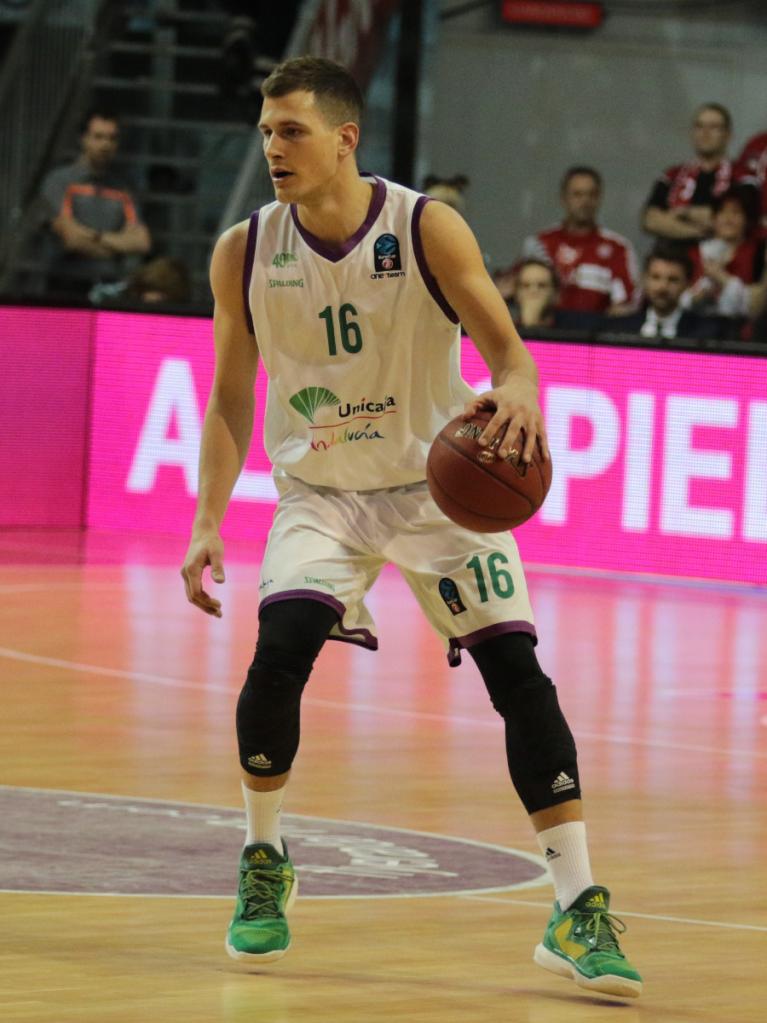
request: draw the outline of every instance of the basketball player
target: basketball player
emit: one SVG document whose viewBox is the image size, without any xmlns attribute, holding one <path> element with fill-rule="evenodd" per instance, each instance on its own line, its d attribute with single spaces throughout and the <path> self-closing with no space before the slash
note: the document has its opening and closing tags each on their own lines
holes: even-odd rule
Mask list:
<svg viewBox="0 0 767 1023">
<path fill-rule="evenodd" d="M 237 707 L 236 720 L 247 822 L 237 903 L 225 945 L 233 958 L 257 964 L 282 957 L 291 942 L 286 916 L 297 890 L 294 869 L 280 834 L 280 815 L 286 783 L 298 747 L 300 698 L 316 657 L 328 637 L 376 648 L 375 627 L 363 599 L 386 561 L 398 565 L 433 628 L 444 638 L 452 664 L 465 648 L 479 668 L 494 706 L 505 721 L 507 757 L 512 781 L 529 815 L 554 880 L 557 903 L 535 961 L 593 991 L 638 996 L 642 980 L 620 951 L 607 889 L 593 884 L 582 815 L 575 745 L 551 682 L 537 665 L 534 624 L 518 550 L 511 534 L 478 534 L 460 528 L 438 512 L 424 481 L 427 449 L 440 428 L 459 411 L 496 410 L 479 443 L 494 443 L 503 458 L 520 428 L 527 432 L 523 456 L 529 462 L 536 442 L 548 458 L 534 365 L 486 271 L 476 241 L 462 217 L 446 205 L 379 178 L 360 174 L 355 161 L 362 101 L 357 85 L 341 65 L 308 56 L 283 63 L 264 81 L 260 130 L 277 200 L 221 235 L 212 257 L 216 370 L 203 428 L 197 513 L 183 571 L 188 600 L 210 615 L 221 616 L 221 604 L 203 588 L 203 570 L 209 565 L 215 582 L 224 582 L 221 522 L 248 449 L 254 413 L 254 383 L 259 355 L 269 377 L 264 439 L 280 497 L 261 570 L 258 643 Z M 459 323 L 464 324 L 491 370 L 493 388 L 477 397 L 459 377 Z"/>
</svg>

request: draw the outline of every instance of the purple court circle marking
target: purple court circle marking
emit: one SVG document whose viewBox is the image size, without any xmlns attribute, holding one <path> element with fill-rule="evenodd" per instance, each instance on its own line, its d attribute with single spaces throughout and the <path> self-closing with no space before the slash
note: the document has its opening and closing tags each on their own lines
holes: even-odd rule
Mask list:
<svg viewBox="0 0 767 1023">
<path fill-rule="evenodd" d="M 231 808 L 93 793 L 0 786 L 0 817 L 4 825 L 0 839 L 0 891 L 25 893 L 232 898 L 236 889 L 238 858 L 244 835 L 244 811 Z M 285 814 L 282 831 L 300 879 L 301 898 L 391 898 L 460 895 L 514 890 L 548 884 L 547 868 L 541 856 L 486 843 L 367 823 Z"/>
</svg>

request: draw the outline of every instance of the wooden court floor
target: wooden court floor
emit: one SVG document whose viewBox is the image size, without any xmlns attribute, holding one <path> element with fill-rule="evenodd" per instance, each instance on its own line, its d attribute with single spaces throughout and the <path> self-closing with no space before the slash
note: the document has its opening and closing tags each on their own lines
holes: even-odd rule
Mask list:
<svg viewBox="0 0 767 1023">
<path fill-rule="evenodd" d="M 234 703 L 255 642 L 258 549 L 230 545 L 223 620 L 206 619 L 186 603 L 178 573 L 184 542 L 112 535 L 17 531 L 0 534 L 0 808 L 0 1019 L 9 1023 L 173 1023 L 336 1023 L 401 1020 L 416 1023 L 629 1023 L 762 1023 L 767 1017 L 767 592 L 746 589 L 654 583 L 529 571 L 542 666 L 553 677 L 579 746 L 595 878 L 612 889 L 614 912 L 629 926 L 622 945 L 645 977 L 645 993 L 637 1003 L 591 997 L 532 963 L 553 896 L 545 877 L 513 887 L 516 868 L 540 873 L 537 846 L 506 776 L 501 728 L 470 661 L 452 670 L 397 573 L 385 571 L 369 599 L 382 643 L 376 654 L 333 642 L 322 651 L 304 700 L 302 745 L 285 808 L 296 832 L 312 827 L 317 855 L 340 856 L 327 835 L 357 827 L 350 848 L 376 850 L 375 883 L 390 887 L 370 896 L 351 867 L 317 867 L 292 915 L 293 948 L 269 970 L 250 971 L 225 957 L 222 940 L 231 909 L 241 824 L 233 722 Z M 450 870 L 433 868 L 445 848 L 452 857 Z M 423 896 L 424 877 L 444 888 Z"/>
</svg>

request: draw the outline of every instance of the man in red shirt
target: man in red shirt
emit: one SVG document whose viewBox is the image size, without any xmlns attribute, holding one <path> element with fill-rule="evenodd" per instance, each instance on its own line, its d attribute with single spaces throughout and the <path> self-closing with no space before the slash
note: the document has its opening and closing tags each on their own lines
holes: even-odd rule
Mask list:
<svg viewBox="0 0 767 1023">
<path fill-rule="evenodd" d="M 719 103 L 706 103 L 699 107 L 694 116 L 692 128 L 693 160 L 667 169 L 655 182 L 645 207 L 643 218 L 643 229 L 661 239 L 684 241 L 697 241 L 710 235 L 712 230 L 714 202 L 735 184 L 756 185 L 753 175 L 747 175 L 726 156 L 732 132 L 732 120 L 729 111 Z"/>
<path fill-rule="evenodd" d="M 565 217 L 563 223 L 526 239 L 523 248 L 523 257 L 541 259 L 554 266 L 561 285 L 558 306 L 562 310 L 596 313 L 620 314 L 632 310 L 637 283 L 637 261 L 632 245 L 627 239 L 598 225 L 597 217 L 602 195 L 602 177 L 593 167 L 575 166 L 567 170 L 562 181 L 561 196 Z"/>
</svg>

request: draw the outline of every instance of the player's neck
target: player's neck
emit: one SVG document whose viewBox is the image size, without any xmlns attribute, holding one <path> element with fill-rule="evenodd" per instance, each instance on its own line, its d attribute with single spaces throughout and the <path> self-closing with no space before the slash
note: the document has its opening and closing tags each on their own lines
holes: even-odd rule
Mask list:
<svg viewBox="0 0 767 1023">
<path fill-rule="evenodd" d="M 354 235 L 366 220 L 375 186 L 361 178 L 355 168 L 349 175 L 338 179 L 334 187 L 315 199 L 297 205 L 297 212 L 302 227 L 319 239 L 332 245 L 336 244 L 341 245 Z"/>
</svg>

